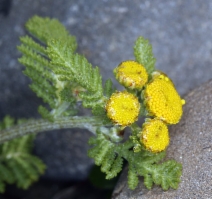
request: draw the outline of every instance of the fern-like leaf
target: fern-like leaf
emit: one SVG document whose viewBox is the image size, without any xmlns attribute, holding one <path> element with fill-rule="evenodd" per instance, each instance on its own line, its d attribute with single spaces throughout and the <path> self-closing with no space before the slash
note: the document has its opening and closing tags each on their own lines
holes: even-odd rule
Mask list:
<svg viewBox="0 0 212 199">
<path fill-rule="evenodd" d="M 98 132 L 96 138 L 92 138 L 89 142 L 89 144 L 93 146 L 88 152 L 88 156 L 92 158 L 94 158 L 96 164 L 100 166 L 101 166 L 101 170 L 106 173 L 106 179 L 111 179 L 117 176 L 117 175 L 122 169 L 123 163 L 124 151 L 122 151 L 123 147 L 124 146 L 128 149 L 132 147 L 132 144 L 128 145 L 121 145 L 123 144 L 117 145 L 109 140 L 105 135 L 100 132 Z"/>
<path fill-rule="evenodd" d="M 114 89 L 113 84 L 111 80 L 112 79 L 109 79 L 105 82 L 104 91 L 105 96 L 109 98 L 115 91 L 115 87 Z"/>
<path fill-rule="evenodd" d="M 161 185 L 164 190 L 168 190 L 170 187 L 174 189 L 177 189 L 180 181 L 179 177 L 181 176 L 182 165 L 173 160 L 169 160 L 163 163 L 160 166 L 156 165 L 155 164 L 152 170 L 152 176 L 153 180 L 157 185 Z"/>
<path fill-rule="evenodd" d="M 134 55 L 136 59 L 136 61 L 143 65 L 146 69 L 148 74 L 150 75 L 155 69 L 155 65 L 156 59 L 155 59 L 152 51 L 152 47 L 148 40 L 147 40 L 140 36 L 136 41 L 134 47 Z"/>
<path fill-rule="evenodd" d="M 122 156 L 117 156 L 114 160 L 114 161 L 110 170 L 111 171 L 107 173 L 106 178 L 107 179 L 111 179 L 117 176 L 118 173 L 122 170 L 123 164 L 123 160 Z"/>
<path fill-rule="evenodd" d="M 129 167 L 128 176 L 128 184 L 129 188 L 133 190 L 137 187 L 139 181 L 138 178 L 138 174 L 137 176 L 136 171 L 130 168 Z"/>
<path fill-rule="evenodd" d="M 138 184 L 138 177 L 143 175 L 144 179 L 144 184 L 148 189 L 152 188 L 153 184 L 154 183 L 161 186 L 163 190 L 167 190 L 169 187 L 176 189 L 179 183 L 182 170 L 181 164 L 173 160 L 171 160 L 161 163 L 162 160 L 165 156 L 165 152 L 157 153 L 155 154 L 144 150 L 134 153 L 133 148 L 134 144 L 132 140 L 117 144 L 112 142 L 109 137 L 98 131 L 96 138 L 90 138 L 89 144 L 93 147 L 89 150 L 88 155 L 92 158 L 94 158 L 96 164 L 100 166 L 102 172 L 106 173 L 106 179 L 111 179 L 115 177 L 122 169 L 124 158 L 128 163 L 129 167 L 128 176 L 128 184 L 130 189 L 135 189 Z"/>
<path fill-rule="evenodd" d="M 56 19 L 51 19 L 47 17 L 43 18 L 38 16 L 35 16 L 28 20 L 28 21 L 26 24 L 26 28 L 29 32 L 31 34 L 39 40 L 46 44 L 53 39 L 56 40 L 65 41 L 72 51 L 76 51 L 75 50 L 77 46 L 76 40 L 74 36 L 71 36 L 64 26 Z"/>
<path fill-rule="evenodd" d="M 81 99 L 84 107 L 97 109 L 104 106 L 104 100 L 102 84 L 102 79 L 98 68 L 93 68 L 91 64 L 81 55 L 74 53 L 77 46 L 75 37 L 69 34 L 65 28 L 58 20 L 33 16 L 26 24 L 26 28 L 33 37 L 27 36 L 20 38 L 22 44 L 18 48 L 23 55 L 19 60 L 26 68 L 24 72 L 25 75 L 32 79 L 30 87 L 37 95 L 37 96 L 42 98 L 44 102 L 48 104 L 48 107 L 40 106 L 38 111 L 43 117 L 52 121 L 57 117 L 76 113 L 76 101 Z M 75 96 L 73 85 L 80 88 Z M 102 115 L 104 115 L 104 111 L 102 111 Z"/>
<path fill-rule="evenodd" d="M 153 180 L 151 176 L 152 175 L 146 174 L 142 175 L 144 176 L 144 185 L 145 185 L 147 189 L 151 189 L 153 185 Z"/>
<path fill-rule="evenodd" d="M 83 100 L 83 105 L 86 107 L 91 108 L 97 104 L 97 103 L 103 96 L 102 79 L 98 68 L 93 68 L 91 64 L 85 59 L 85 57 L 78 54 L 75 54 L 70 50 L 68 45 L 64 42 L 56 40 L 52 40 L 49 44 L 47 50 L 49 58 L 50 56 L 52 66 L 59 66 L 57 67 L 52 67 L 53 72 L 57 75 L 60 81 L 71 81 L 75 82 L 80 86 L 85 89 L 84 91 L 79 93 L 79 97 Z"/>
<path fill-rule="evenodd" d="M 37 181 L 40 175 L 43 174 L 46 167 L 42 161 L 37 157 L 31 154 L 33 142 L 35 135 L 27 135 L 4 143 L 0 145 L 0 157 L 1 155 L 0 164 L 0 193 L 4 193 L 6 183 L 11 184 L 16 184 L 20 188 L 27 189 L 33 182 Z M 0 130 L 11 127 L 14 123 L 14 119 L 8 116 L 7 115 L 0 124 Z M 17 123 L 23 122 L 23 120 L 18 120 Z"/>
<path fill-rule="evenodd" d="M 20 37 L 20 39 L 21 43 L 27 46 L 31 49 L 33 49 L 37 52 L 43 55 L 47 56 L 46 53 L 45 47 L 34 41 L 31 37 L 27 36 L 23 36 L 25 37 Z"/>
<path fill-rule="evenodd" d="M 75 37 L 71 36 L 62 24 L 58 20 L 54 19 L 45 18 L 34 16 L 26 23 L 26 27 L 29 32 L 34 37 L 27 36 L 21 37 L 20 40 L 22 44 L 18 46 L 18 50 L 24 55 L 18 61 L 26 67 L 23 73 L 27 76 L 32 80 L 30 87 L 37 95 L 38 97 L 42 98 L 44 102 L 48 104 L 49 107 L 40 106 L 38 110 L 42 117 L 53 121 L 55 117 L 64 116 L 70 114 L 76 114 L 76 111 L 70 111 L 75 109 L 76 98 L 70 94 L 70 100 L 66 101 L 61 97 L 61 93 L 65 89 L 69 89 L 71 93 L 71 81 L 65 81 L 61 82 L 56 74 L 52 71 L 52 67 L 53 67 L 50 63 L 50 59 L 46 50 L 48 44 L 53 40 L 61 41 L 65 42 L 69 49 L 73 53 L 77 46 Z M 65 107 L 62 111 L 60 110 Z"/>
</svg>

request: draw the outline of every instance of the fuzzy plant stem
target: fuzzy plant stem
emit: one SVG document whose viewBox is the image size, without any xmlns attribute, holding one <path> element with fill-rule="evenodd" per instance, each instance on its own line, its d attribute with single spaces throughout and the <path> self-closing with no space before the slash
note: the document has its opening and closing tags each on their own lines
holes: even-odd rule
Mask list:
<svg viewBox="0 0 212 199">
<path fill-rule="evenodd" d="M 20 137 L 27 134 L 43 132 L 47 131 L 60 129 L 77 128 L 87 129 L 88 130 L 94 134 L 96 133 L 96 128 L 99 126 L 103 125 L 101 120 L 100 119 L 96 117 L 75 116 L 73 117 L 68 117 L 58 118 L 53 121 L 55 122 L 51 122 L 43 119 L 31 119 L 24 123 L 19 125 L 16 125 L 8 129 L 7 129 L 0 131 L 0 144 L 6 141 L 8 141 L 15 138 Z"/>
</svg>

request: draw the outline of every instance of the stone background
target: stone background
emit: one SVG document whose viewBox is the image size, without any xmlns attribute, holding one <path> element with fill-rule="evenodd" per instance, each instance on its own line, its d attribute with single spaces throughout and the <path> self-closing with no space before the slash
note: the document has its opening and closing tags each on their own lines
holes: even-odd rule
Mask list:
<svg viewBox="0 0 212 199">
<path fill-rule="evenodd" d="M 193 0 L 160 0 L 156 1 L 142 0 L 104 0 L 100 1 L 94 0 L 29 0 L 25 1 L 19 0 L 14 0 L 9 14 L 6 16 L 0 15 L 0 120 L 7 114 L 16 117 L 39 117 L 36 111 L 41 100 L 35 97 L 28 87 L 29 79 L 22 75 L 23 66 L 18 63 L 17 58 L 21 56 L 15 47 L 20 44 L 19 37 L 25 34 L 24 25 L 29 18 L 34 15 L 53 17 L 57 18 L 66 26 L 70 33 L 76 36 L 79 45 L 78 52 L 83 53 L 94 66 L 99 66 L 105 80 L 108 78 L 113 78 L 112 69 L 122 61 L 128 59 L 133 59 L 133 54 L 132 47 L 137 37 L 141 35 L 149 39 L 153 46 L 153 50 L 157 61 L 156 67 L 168 74 L 176 85 L 178 91 L 183 95 L 192 89 L 211 78 L 212 74 L 212 1 L 207 0 L 203 1 Z M 48 177 L 53 177 L 49 169 L 55 169 L 56 175 L 65 177 L 71 179 L 81 179 L 85 178 L 93 162 L 85 156 L 78 157 L 78 162 L 74 161 L 75 156 L 72 154 L 86 154 L 87 145 L 74 147 L 81 153 L 72 152 L 69 146 L 73 145 L 78 139 L 80 143 L 85 143 L 89 136 L 74 135 L 67 139 L 66 133 L 55 132 L 51 137 L 51 133 L 39 136 L 35 147 L 38 155 L 42 156 L 47 163 L 49 163 Z M 54 155 L 56 163 L 52 163 L 49 157 Z M 84 173 L 79 169 L 80 165 L 85 169 Z M 70 162 L 66 159 L 70 154 Z M 79 168 L 75 169 L 70 170 L 70 168 Z"/>
</svg>

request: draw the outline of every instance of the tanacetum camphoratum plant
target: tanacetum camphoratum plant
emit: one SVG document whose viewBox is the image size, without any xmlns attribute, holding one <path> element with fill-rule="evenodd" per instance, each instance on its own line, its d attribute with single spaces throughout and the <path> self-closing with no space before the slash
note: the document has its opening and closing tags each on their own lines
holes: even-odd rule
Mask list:
<svg viewBox="0 0 212 199">
<path fill-rule="evenodd" d="M 85 57 L 75 52 L 77 45 L 75 37 L 71 36 L 60 22 L 55 19 L 45 18 L 34 16 L 26 24 L 26 28 L 29 32 L 29 36 L 24 36 L 20 38 L 22 44 L 17 48 L 23 55 L 18 61 L 26 67 L 23 73 L 31 79 L 30 87 L 46 104 L 46 106 L 39 106 L 38 110 L 43 119 L 30 119 L 21 124 L 15 125 L 0 132 L 0 143 L 28 134 L 48 131 L 49 130 L 67 128 L 84 128 L 89 130 L 95 135 L 88 140 L 91 147 L 88 153 L 89 156 L 95 160 L 95 164 L 101 166 L 101 171 L 106 174 L 106 179 L 114 178 L 122 169 L 124 160 L 128 161 L 128 184 L 130 189 L 135 189 L 138 184 L 138 177 L 143 176 L 145 185 L 148 189 L 152 188 L 153 184 L 160 185 L 164 191 L 170 188 L 177 189 L 179 183 L 182 170 L 182 165 L 174 160 L 163 161 L 168 146 L 170 141 L 168 126 L 178 123 L 183 113 L 182 105 L 186 103 L 179 95 L 172 81 L 167 75 L 160 71 L 155 69 L 155 59 L 152 52 L 152 48 L 148 41 L 141 36 L 135 41 L 134 50 L 135 60 L 126 60 L 121 62 L 114 70 L 114 75 L 117 80 L 124 88 L 120 91 L 115 89 L 110 79 L 106 81 L 103 86 L 102 79 L 98 67 L 92 67 Z M 77 116 L 78 110 L 83 107 L 91 109 L 93 116 Z M 131 130 L 131 134 L 127 140 L 123 138 L 123 132 L 127 126 Z M 137 121 L 142 117 L 146 118 L 142 126 L 138 125 Z"/>
</svg>

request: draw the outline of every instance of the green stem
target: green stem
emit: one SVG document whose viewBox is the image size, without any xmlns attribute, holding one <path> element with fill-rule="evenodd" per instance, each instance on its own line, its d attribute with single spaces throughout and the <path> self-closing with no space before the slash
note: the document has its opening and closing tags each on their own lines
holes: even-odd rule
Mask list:
<svg viewBox="0 0 212 199">
<path fill-rule="evenodd" d="M 73 117 L 68 117 L 56 118 L 54 122 L 50 122 L 46 120 L 42 119 L 31 119 L 24 123 L 19 125 L 16 125 L 8 129 L 7 129 L 0 131 L 0 144 L 6 141 L 8 141 L 15 138 L 20 137 L 27 134 L 43 132 L 47 131 L 60 129 L 75 128 L 81 128 L 86 129 L 90 131 L 94 134 L 96 133 L 96 128 L 103 125 L 101 119 L 96 117 L 89 117 L 81 116 L 83 117 L 75 116 Z"/>
</svg>

